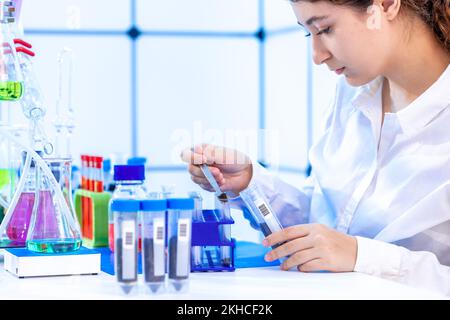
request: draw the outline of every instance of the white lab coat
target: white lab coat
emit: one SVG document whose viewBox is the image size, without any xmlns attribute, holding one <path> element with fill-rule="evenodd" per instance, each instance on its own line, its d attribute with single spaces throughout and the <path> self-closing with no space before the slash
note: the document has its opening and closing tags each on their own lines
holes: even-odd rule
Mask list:
<svg viewBox="0 0 450 320">
<path fill-rule="evenodd" d="M 284 227 L 304 223 L 320 223 L 357 237 L 358 249 L 355 271 L 369 274 L 450 295 L 450 65 L 446 70 L 432 86 L 411 104 L 397 113 L 387 113 L 381 126 L 382 106 L 381 96 L 383 79 L 380 77 L 368 84 L 357 88 L 349 86 L 343 77 L 339 78 L 334 102 L 327 118 L 324 133 L 310 151 L 309 157 L 312 168 L 312 174 L 300 189 L 285 183 L 259 165 L 255 165 L 252 183 L 259 184 Z"/>
</svg>

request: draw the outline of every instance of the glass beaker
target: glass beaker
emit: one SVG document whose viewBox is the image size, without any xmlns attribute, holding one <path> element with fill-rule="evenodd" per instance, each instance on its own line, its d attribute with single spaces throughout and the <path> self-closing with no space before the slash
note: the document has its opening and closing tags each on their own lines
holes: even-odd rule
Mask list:
<svg viewBox="0 0 450 320">
<path fill-rule="evenodd" d="M 42 168 L 36 169 L 36 183 L 35 204 L 34 206 L 26 243 L 27 248 L 32 251 L 44 253 L 58 253 L 79 250 L 82 241 L 79 224 L 76 217 L 71 197 L 71 178 L 70 174 L 71 170 L 71 159 L 65 158 L 45 159 L 50 169 L 60 188 L 63 195 L 62 200 L 57 194 Z"/>
<path fill-rule="evenodd" d="M 2 48 L 0 51 L 0 101 L 17 101 L 22 97 L 23 91 L 22 75 L 19 66 L 15 48 L 12 38 L 12 34 L 10 26 L 14 21 L 13 13 L 8 8 L 10 5 L 11 1 L 0 0 L 0 40 L 2 44 Z"/>
</svg>

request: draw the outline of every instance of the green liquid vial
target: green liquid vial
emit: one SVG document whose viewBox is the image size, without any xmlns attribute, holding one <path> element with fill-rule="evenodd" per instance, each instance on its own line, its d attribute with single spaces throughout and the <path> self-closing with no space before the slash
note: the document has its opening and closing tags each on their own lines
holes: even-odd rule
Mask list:
<svg viewBox="0 0 450 320">
<path fill-rule="evenodd" d="M 22 82 L 14 81 L 8 81 L 6 82 L 0 82 L 0 101 L 15 101 L 20 99 L 23 93 L 23 86 Z"/>
</svg>

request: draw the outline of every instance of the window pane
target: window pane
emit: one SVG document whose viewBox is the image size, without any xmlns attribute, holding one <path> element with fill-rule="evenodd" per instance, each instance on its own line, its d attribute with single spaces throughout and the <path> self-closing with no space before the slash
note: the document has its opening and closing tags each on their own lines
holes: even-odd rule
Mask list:
<svg viewBox="0 0 450 320">
<path fill-rule="evenodd" d="M 33 0 L 24 0 L 22 7 L 22 12 L 21 16 L 25 29 L 60 29 L 64 30 L 71 29 L 87 29 L 106 30 L 110 29 L 117 30 L 128 29 L 130 25 L 131 11 L 131 5 L 129 0 L 124 1 L 112 0 L 46 0 L 45 2 Z"/>
<path fill-rule="evenodd" d="M 36 73 L 47 102 L 47 114 L 45 120 L 49 134 L 54 134 L 53 122 L 56 117 L 56 102 L 58 89 L 57 74 L 57 56 L 61 49 L 66 46 L 72 49 L 74 54 L 73 69 L 73 102 L 76 125 L 72 142 L 72 153 L 77 161 L 80 153 L 102 154 L 107 155 L 112 152 L 129 152 L 131 139 L 130 114 L 130 59 L 129 40 L 124 37 L 57 37 L 33 36 L 29 38 L 36 53 L 35 62 Z"/>
<path fill-rule="evenodd" d="M 137 0 L 137 9 L 138 25 L 142 28 L 148 30 L 171 30 L 184 31 L 188 30 L 219 31 L 248 31 L 252 32 L 258 29 L 258 0 L 225 0 L 173 0 L 169 1 L 155 0 Z"/>
<path fill-rule="evenodd" d="M 149 157 L 151 164 L 180 164 L 179 155 L 182 148 L 190 146 L 194 143 L 206 142 L 232 146 L 245 147 L 256 139 L 258 100 L 258 76 L 257 43 L 251 39 L 228 39 L 212 38 L 208 39 L 190 38 L 166 38 L 144 37 L 139 41 L 139 110 L 138 114 L 139 124 L 139 153 Z"/>
<path fill-rule="evenodd" d="M 292 34 L 270 38 L 267 44 L 266 83 L 267 119 L 268 128 L 274 132 L 274 140 L 272 149 L 266 149 L 266 156 L 269 162 L 271 158 L 283 166 L 290 166 L 302 169 L 306 166 L 307 144 L 307 53 L 305 38 L 297 34 Z"/>
</svg>

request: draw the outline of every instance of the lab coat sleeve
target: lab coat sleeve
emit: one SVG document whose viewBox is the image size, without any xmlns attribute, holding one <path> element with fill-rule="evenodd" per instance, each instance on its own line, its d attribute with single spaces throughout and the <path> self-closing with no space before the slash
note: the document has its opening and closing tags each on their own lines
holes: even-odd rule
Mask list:
<svg viewBox="0 0 450 320">
<path fill-rule="evenodd" d="M 313 175 L 306 179 L 301 188 L 297 188 L 283 181 L 274 174 L 270 172 L 256 161 L 252 161 L 253 173 L 250 184 L 258 184 L 278 218 L 283 227 L 299 224 L 308 223 L 311 197 L 315 182 Z M 243 209 L 245 205 L 241 198 L 237 198 L 233 203 L 235 208 Z"/>
<path fill-rule="evenodd" d="M 423 289 L 427 289 L 439 292 L 450 297 L 450 267 L 440 264 L 435 254 L 425 251 L 411 251 L 403 247 L 385 242 L 377 240 L 356 236 L 358 248 L 357 253 L 357 258 L 354 271 L 368 274 L 395 281 Z"/>
</svg>

